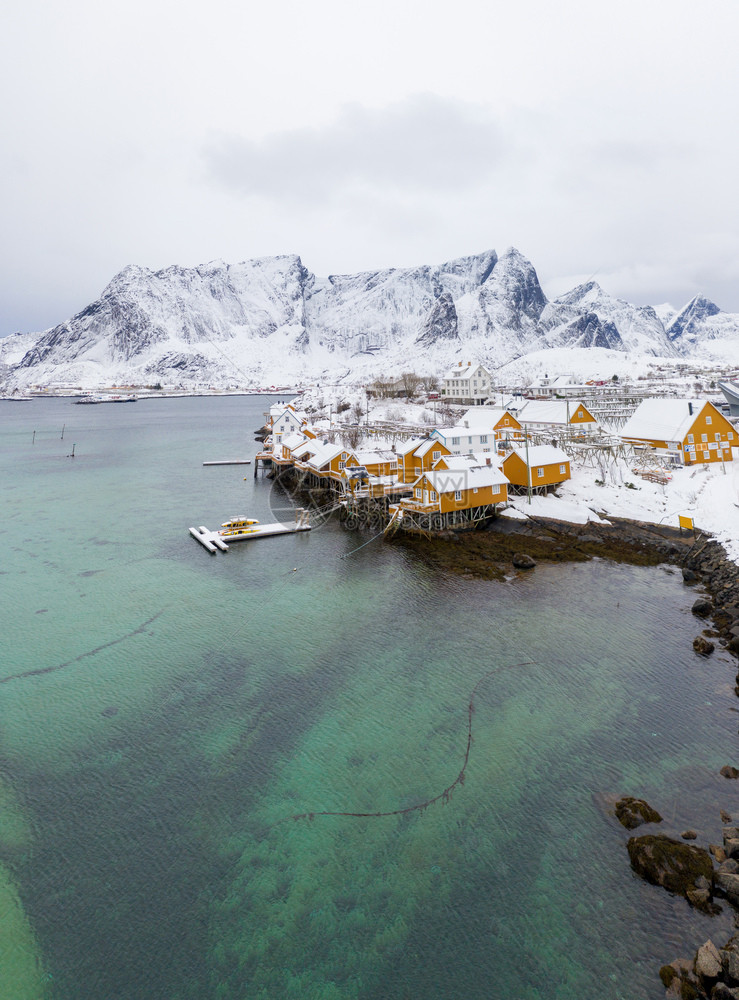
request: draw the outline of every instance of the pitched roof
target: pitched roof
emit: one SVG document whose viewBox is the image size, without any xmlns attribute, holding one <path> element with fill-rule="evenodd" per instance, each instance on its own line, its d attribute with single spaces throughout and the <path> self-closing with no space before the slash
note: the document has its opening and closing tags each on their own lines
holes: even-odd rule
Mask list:
<svg viewBox="0 0 739 1000">
<path fill-rule="evenodd" d="M 443 377 L 445 380 L 454 379 L 466 379 L 471 378 L 473 374 L 477 375 L 478 370 L 484 366 L 477 364 L 470 364 L 472 365 L 456 366 L 447 371 Z M 489 375 L 486 369 L 482 368 L 486 375 Z"/>
<path fill-rule="evenodd" d="M 319 470 L 343 452 L 349 450 L 341 445 L 336 445 L 329 442 L 320 445 L 318 449 L 314 451 L 307 464 Z"/>
<path fill-rule="evenodd" d="M 689 432 L 692 425 L 705 407 L 712 405 L 704 400 L 695 400 L 652 398 L 641 401 L 634 413 L 619 432 L 621 437 L 626 437 L 647 440 L 672 441 L 682 441 Z"/>
<path fill-rule="evenodd" d="M 570 457 L 566 452 L 559 448 L 549 445 L 533 445 L 528 447 L 528 462 L 529 466 L 541 466 L 553 464 L 558 464 L 570 461 Z M 527 459 L 526 448 L 514 448 L 502 461 L 503 466 L 509 458 L 511 454 L 516 454 L 526 465 Z"/>
<path fill-rule="evenodd" d="M 438 493 L 443 493 L 460 490 L 507 484 L 509 481 L 502 471 L 494 465 L 489 466 L 485 465 L 468 468 L 455 468 L 447 470 L 434 470 L 424 474 L 428 481 Z"/>
<path fill-rule="evenodd" d="M 520 423 L 533 423 L 568 424 L 579 408 L 583 408 L 589 413 L 584 405 L 578 400 L 558 400 L 529 401 L 517 412 L 516 416 Z"/>
</svg>

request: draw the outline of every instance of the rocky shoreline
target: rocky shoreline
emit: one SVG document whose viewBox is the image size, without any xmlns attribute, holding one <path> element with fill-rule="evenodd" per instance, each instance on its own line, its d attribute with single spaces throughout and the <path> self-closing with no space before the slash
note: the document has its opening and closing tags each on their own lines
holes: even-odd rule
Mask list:
<svg viewBox="0 0 739 1000">
<path fill-rule="evenodd" d="M 694 536 L 666 526 L 609 517 L 609 524 L 590 523 L 583 525 L 545 519 L 512 520 L 499 518 L 486 531 L 429 538 L 401 536 L 397 543 L 416 552 L 418 556 L 436 567 L 468 576 L 496 579 L 533 570 L 538 562 L 581 561 L 597 557 L 638 565 L 670 564 L 680 569 L 685 586 L 700 586 L 705 592 L 692 603 L 693 616 L 704 625 L 692 644 L 697 656 L 710 656 L 717 644 L 739 658 L 739 566 L 729 558 L 720 543 L 700 531 Z M 695 831 L 685 830 L 680 841 L 657 832 L 629 838 L 627 846 L 632 869 L 648 882 L 685 897 L 690 905 L 708 914 L 719 911 L 714 896 L 724 901 L 735 910 L 735 924 L 739 929 L 739 826 L 723 825 L 723 844 L 702 847 L 684 842 L 696 839 Z M 700 946 L 692 959 L 678 958 L 658 970 L 667 996 L 688 1000 L 739 1000 L 739 931 L 720 948 L 710 939 Z M 662 817 L 641 800 L 625 798 L 615 804 L 614 814 L 628 830 L 645 823 L 659 824 Z M 739 779 L 739 770 L 728 762 L 720 771 L 726 779 Z M 721 823 L 731 824 L 731 815 L 721 810 Z M 739 697 L 739 672 L 734 679 L 735 692 Z"/>
</svg>

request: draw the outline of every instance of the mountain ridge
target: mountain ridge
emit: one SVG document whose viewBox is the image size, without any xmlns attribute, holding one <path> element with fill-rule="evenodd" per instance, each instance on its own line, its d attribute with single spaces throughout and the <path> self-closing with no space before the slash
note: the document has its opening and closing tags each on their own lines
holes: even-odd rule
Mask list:
<svg viewBox="0 0 739 1000">
<path fill-rule="evenodd" d="M 663 321 L 654 306 L 637 306 L 608 293 L 590 280 L 549 301 L 544 293 L 533 264 L 513 246 L 499 256 L 494 249 L 442 263 L 316 277 L 295 253 L 231 263 L 216 260 L 190 268 L 174 264 L 155 272 L 134 263 L 113 276 L 98 298 L 69 319 L 38 335 L 0 339 L 0 357 L 7 386 L 21 388 L 34 384 L 75 384 L 84 385 L 167 383 L 256 386 L 355 374 L 360 377 L 401 368 L 440 373 L 462 353 L 494 368 L 533 351 L 563 347 L 598 348 L 663 358 L 736 356 L 739 345 L 739 315 L 725 313 L 704 296 L 696 296 L 682 308 Z"/>
</svg>

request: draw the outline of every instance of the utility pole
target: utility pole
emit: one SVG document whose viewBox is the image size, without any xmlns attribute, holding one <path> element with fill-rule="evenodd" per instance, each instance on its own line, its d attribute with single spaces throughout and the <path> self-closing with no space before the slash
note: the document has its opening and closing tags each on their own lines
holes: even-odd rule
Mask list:
<svg viewBox="0 0 739 1000">
<path fill-rule="evenodd" d="M 526 452 L 527 477 L 528 489 L 527 487 L 528 500 L 528 504 L 531 504 L 532 490 L 531 473 L 531 469 L 529 461 L 528 431 L 525 432 Z"/>
</svg>

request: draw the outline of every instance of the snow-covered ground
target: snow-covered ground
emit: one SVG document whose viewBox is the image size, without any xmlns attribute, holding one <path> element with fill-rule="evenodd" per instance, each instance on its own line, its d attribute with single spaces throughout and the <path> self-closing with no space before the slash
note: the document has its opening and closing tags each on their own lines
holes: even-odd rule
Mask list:
<svg viewBox="0 0 739 1000">
<path fill-rule="evenodd" d="M 691 516 L 697 530 L 709 531 L 723 546 L 730 558 L 739 564 L 739 459 L 734 448 L 735 461 L 680 468 L 673 471 L 671 480 L 665 485 L 650 482 L 634 474 L 623 460 L 613 465 L 603 486 L 595 482 L 599 474 L 592 468 L 572 467 L 572 479 L 557 489 L 556 493 L 543 497 L 532 497 L 530 505 L 526 496 L 514 499 L 511 505 L 518 515 L 548 517 L 576 523 L 607 520 L 609 515 L 678 527 L 678 515 Z"/>
</svg>

